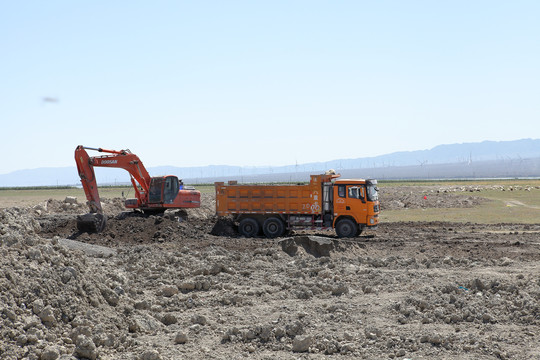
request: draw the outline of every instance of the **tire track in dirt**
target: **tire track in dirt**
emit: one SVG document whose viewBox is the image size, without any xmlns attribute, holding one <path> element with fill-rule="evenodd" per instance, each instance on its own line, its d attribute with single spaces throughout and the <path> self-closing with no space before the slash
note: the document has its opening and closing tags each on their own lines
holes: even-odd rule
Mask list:
<svg viewBox="0 0 540 360">
<path fill-rule="evenodd" d="M 506 206 L 510 207 L 517 206 L 521 206 L 526 208 L 535 209 L 540 209 L 540 206 L 529 205 L 517 200 L 512 199 L 505 201 L 506 205 Z"/>
</svg>

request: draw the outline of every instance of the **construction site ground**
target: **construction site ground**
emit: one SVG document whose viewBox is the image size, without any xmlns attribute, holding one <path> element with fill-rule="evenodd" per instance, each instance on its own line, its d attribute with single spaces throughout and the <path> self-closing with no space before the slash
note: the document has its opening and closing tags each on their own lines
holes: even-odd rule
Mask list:
<svg viewBox="0 0 540 360">
<path fill-rule="evenodd" d="M 276 239 L 239 237 L 230 219 L 216 219 L 213 194 L 202 194 L 202 208 L 167 212 L 161 217 L 124 210 L 120 197 L 103 200 L 108 222 L 105 231 L 99 234 L 78 233 L 75 216 L 88 210 L 82 198 L 46 199 L 32 203 L 0 202 L 0 359 L 329 359 L 540 359 L 540 208 L 524 203 L 523 198 L 540 196 L 540 187 L 448 186 L 431 185 L 427 186 L 385 186 L 380 189 L 381 221 L 378 229 L 366 231 L 355 239 L 337 239 L 333 232 L 298 232 Z M 482 195 L 496 191 L 514 191 L 518 200 L 507 202 L 508 214 L 522 206 L 537 223 L 510 216 L 502 222 L 446 221 L 446 212 L 489 208 L 490 199 Z M 419 221 L 398 220 L 407 212 L 418 214 Z M 422 211 L 441 216 L 422 222 Z"/>
</svg>

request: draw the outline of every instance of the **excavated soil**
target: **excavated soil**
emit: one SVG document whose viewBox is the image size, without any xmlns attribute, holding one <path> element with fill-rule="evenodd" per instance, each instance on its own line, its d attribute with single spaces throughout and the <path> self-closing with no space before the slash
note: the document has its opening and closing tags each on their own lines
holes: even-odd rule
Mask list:
<svg viewBox="0 0 540 360">
<path fill-rule="evenodd" d="M 339 240 L 331 233 L 301 232 L 282 239 L 240 238 L 229 220 L 215 218 L 213 196 L 204 194 L 202 208 L 167 212 L 162 217 L 124 211 L 121 199 L 106 200 L 104 206 L 109 220 L 102 234 L 78 233 L 75 215 L 86 212 L 86 206 L 68 198 L 64 202 L 52 200 L 29 207 L 0 209 L 0 358 L 5 359 L 318 359 L 330 357 L 342 359 L 540 359 L 540 224 L 461 224 L 444 222 L 406 223 L 382 223 L 376 231 L 369 231 L 354 240 Z M 381 189 L 381 209 L 432 207 L 472 207 L 484 202 L 479 188 L 394 187 Z"/>
</svg>

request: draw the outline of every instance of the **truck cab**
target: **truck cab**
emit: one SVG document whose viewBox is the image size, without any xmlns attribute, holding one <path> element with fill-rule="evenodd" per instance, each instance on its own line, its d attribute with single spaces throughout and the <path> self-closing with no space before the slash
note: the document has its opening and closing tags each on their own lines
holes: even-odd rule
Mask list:
<svg viewBox="0 0 540 360">
<path fill-rule="evenodd" d="M 349 227 L 353 227 L 350 229 L 341 229 L 346 232 L 353 231 L 356 233 L 360 233 L 364 227 L 376 227 L 379 221 L 378 216 L 380 209 L 378 194 L 377 181 L 372 179 L 362 180 L 364 179 L 339 179 L 334 181 L 333 192 L 333 216 L 334 226 L 339 233 L 339 223 L 343 221 Z"/>
</svg>

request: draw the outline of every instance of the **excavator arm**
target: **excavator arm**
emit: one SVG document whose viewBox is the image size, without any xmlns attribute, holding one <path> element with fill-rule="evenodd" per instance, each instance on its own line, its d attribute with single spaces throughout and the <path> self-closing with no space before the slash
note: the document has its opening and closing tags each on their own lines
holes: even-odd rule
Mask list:
<svg viewBox="0 0 540 360">
<path fill-rule="evenodd" d="M 82 186 L 86 195 L 88 205 L 91 213 L 103 213 L 97 186 L 94 170 L 91 164 L 92 162 L 84 147 L 78 146 L 75 152 L 75 157 L 78 171 L 81 181 Z"/>
<path fill-rule="evenodd" d="M 99 232 L 104 229 L 106 222 L 106 218 L 101 203 L 94 171 L 94 167 L 102 167 L 123 168 L 129 172 L 137 201 L 139 207 L 144 206 L 148 198 L 147 194 L 150 186 L 151 178 L 148 172 L 137 155 L 133 154 L 128 150 L 120 150 L 120 151 L 86 147 L 79 145 L 75 151 L 75 158 L 78 171 L 90 211 L 89 213 L 78 217 L 77 222 L 78 230 L 83 231 Z M 109 155 L 90 157 L 86 150 L 92 150 L 109 154 Z"/>
</svg>

